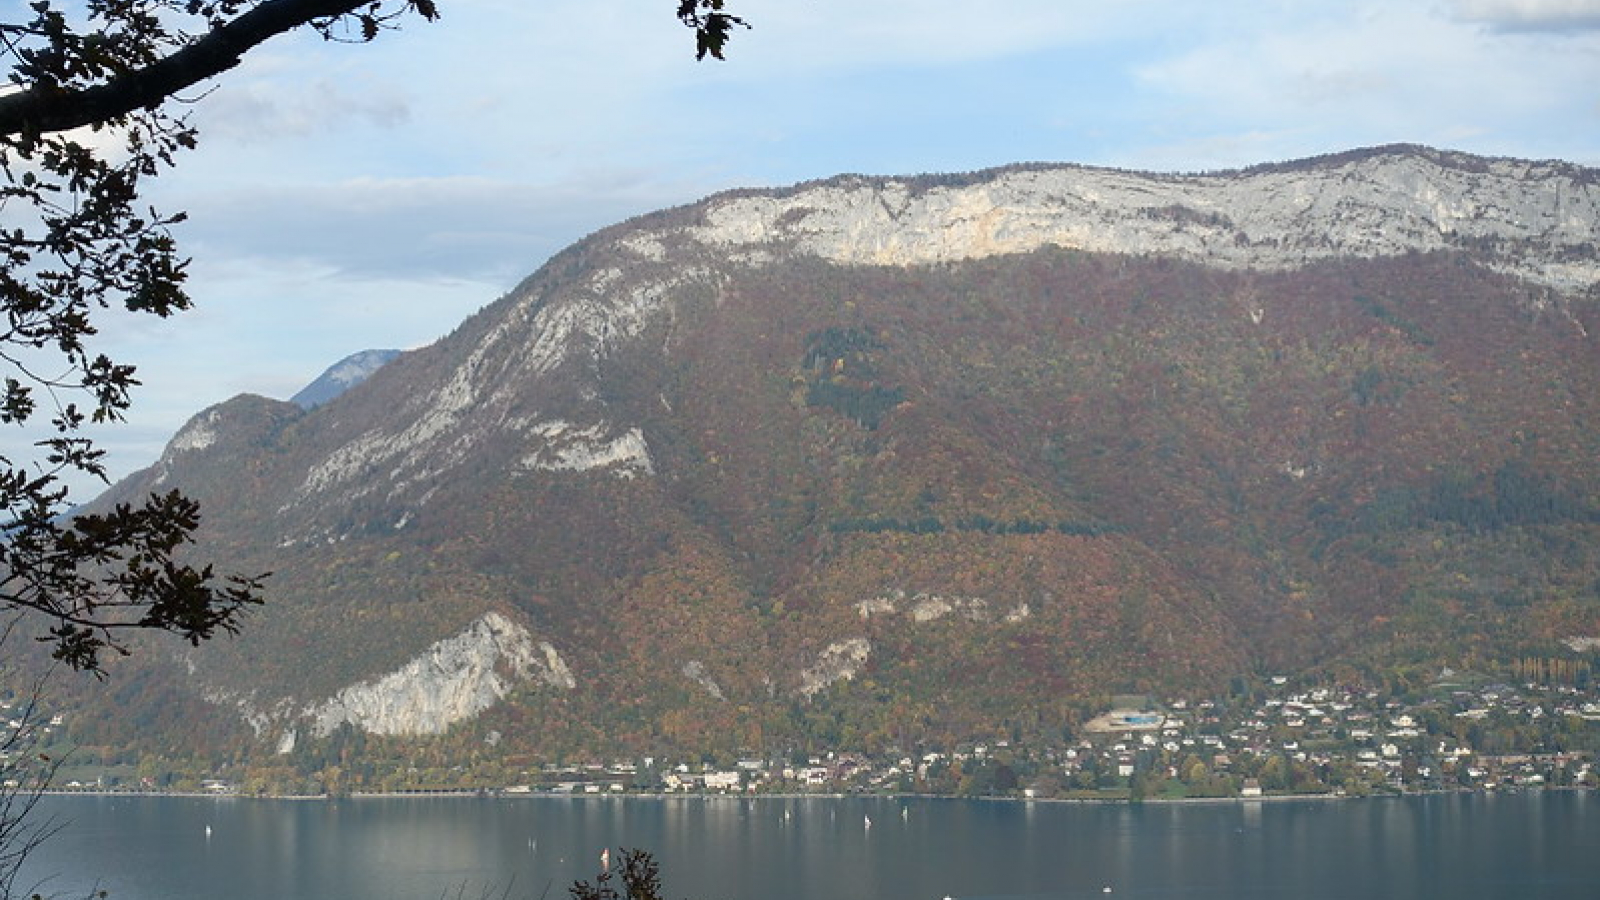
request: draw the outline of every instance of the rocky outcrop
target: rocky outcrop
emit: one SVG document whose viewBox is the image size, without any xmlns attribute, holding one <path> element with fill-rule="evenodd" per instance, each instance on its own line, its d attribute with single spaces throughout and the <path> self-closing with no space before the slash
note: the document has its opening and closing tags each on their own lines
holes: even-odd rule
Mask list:
<svg viewBox="0 0 1600 900">
<path fill-rule="evenodd" d="M 837 681 L 853 679 L 860 670 L 871 653 L 871 643 L 864 637 L 855 637 L 831 644 L 820 653 L 814 664 L 801 672 L 799 692 L 803 697 L 811 697 Z"/>
<path fill-rule="evenodd" d="M 856 604 L 856 608 L 863 619 L 902 613 L 916 624 L 932 622 L 954 614 L 974 623 L 989 623 L 998 620 L 1009 624 L 1024 620 L 1031 614 L 1027 602 L 1016 604 L 1011 610 L 997 616 L 988 600 L 980 597 L 948 596 L 919 592 L 908 597 L 904 591 L 897 590 L 889 594 L 874 597 Z"/>
<path fill-rule="evenodd" d="M 559 471 L 587 471 L 593 469 L 607 469 L 622 478 L 653 474 L 654 468 L 642 432 L 636 427 L 614 436 L 609 435 L 604 424 L 585 428 L 574 427 L 571 423 L 557 420 L 533 425 L 530 431 L 543 439 L 542 445 L 523 460 L 523 467 L 532 470 Z"/>
<path fill-rule="evenodd" d="M 1558 290 L 1587 290 L 1600 281 L 1600 189 L 1591 172 L 1562 164 L 1493 160 L 1402 148 L 1327 163 L 1195 176 L 1161 175 L 1072 166 L 1001 171 L 954 187 L 920 187 L 916 179 L 841 179 L 779 195 L 739 196 L 707 202 L 703 225 L 690 231 L 695 240 L 757 265 L 775 248 L 791 245 L 800 252 L 846 264 L 903 266 L 951 262 L 1034 250 L 1046 246 L 1117 253 L 1170 255 L 1227 268 L 1284 269 L 1331 257 L 1380 257 L 1441 250 L 1485 249 L 1497 268 Z"/>
<path fill-rule="evenodd" d="M 535 680 L 570 691 L 577 684 L 573 674 L 549 643 L 535 643 L 531 632 L 498 613 L 490 612 L 456 636 L 434 644 L 427 651 L 397 671 L 347 687 L 332 698 L 306 711 L 314 736 L 325 736 L 347 723 L 370 733 L 394 735 L 441 734 L 456 723 L 470 719 L 504 698 L 517 686 Z"/>
</svg>

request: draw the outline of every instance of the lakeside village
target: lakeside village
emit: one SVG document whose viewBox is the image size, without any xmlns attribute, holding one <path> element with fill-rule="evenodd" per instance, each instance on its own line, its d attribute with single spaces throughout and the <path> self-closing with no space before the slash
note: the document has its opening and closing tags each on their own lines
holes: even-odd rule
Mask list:
<svg viewBox="0 0 1600 900">
<path fill-rule="evenodd" d="M 1423 792 L 1600 786 L 1595 754 L 1600 747 L 1600 692 L 1593 687 L 1452 683 L 1447 669 L 1422 698 L 1401 699 L 1370 691 L 1325 687 L 1297 689 L 1279 676 L 1230 701 L 1151 700 L 1143 697 L 1114 697 L 1111 709 L 1056 746 L 1035 746 L 1016 740 L 874 755 L 840 751 L 775 760 L 752 755 L 735 759 L 682 761 L 659 758 L 547 766 L 510 772 L 502 765 L 427 767 L 369 764 L 362 771 L 329 766 L 285 783 L 284 773 L 221 770 L 197 775 L 163 771 L 157 766 L 93 766 L 71 760 L 56 772 L 51 791 L 171 793 L 265 796 L 358 796 L 363 794 L 582 795 L 651 794 L 889 794 L 1111 801 L 1290 796 L 1361 796 Z M 60 715 L 48 718 L 27 754 L 0 753 L 0 767 L 11 789 L 39 749 L 70 753 L 71 749 L 52 745 L 66 723 Z M 6 712 L 13 730 L 23 723 Z"/>
</svg>

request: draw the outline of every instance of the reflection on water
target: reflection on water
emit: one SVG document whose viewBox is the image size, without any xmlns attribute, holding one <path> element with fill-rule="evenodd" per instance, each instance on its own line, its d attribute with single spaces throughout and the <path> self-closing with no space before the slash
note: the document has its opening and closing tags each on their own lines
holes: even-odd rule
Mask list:
<svg viewBox="0 0 1600 900">
<path fill-rule="evenodd" d="M 574 879 L 594 877 L 602 848 L 647 847 L 663 862 L 668 896 L 710 900 L 1039 899 L 1129 897 L 1236 898 L 1600 898 L 1600 799 L 1588 793 L 1552 792 L 1501 796 L 1460 795 L 1380 800 L 1094 805 L 919 799 L 560 798 L 291 801 L 185 798 L 49 798 L 45 808 L 69 824 L 30 862 L 29 877 L 57 876 L 46 888 L 64 893 L 98 883 L 116 900 L 432 900 L 454 896 L 564 897 Z"/>
</svg>

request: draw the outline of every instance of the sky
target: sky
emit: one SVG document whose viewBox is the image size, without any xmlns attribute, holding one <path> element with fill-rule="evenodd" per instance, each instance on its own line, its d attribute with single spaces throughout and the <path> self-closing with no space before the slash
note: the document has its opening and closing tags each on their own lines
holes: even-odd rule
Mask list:
<svg viewBox="0 0 1600 900">
<path fill-rule="evenodd" d="M 241 66 L 185 97 L 202 142 L 154 183 L 148 197 L 163 211 L 189 212 L 176 237 L 192 260 L 190 286 L 197 308 L 166 321 L 112 311 L 101 319 L 100 350 L 137 368 L 142 383 L 126 422 L 97 432 L 115 479 L 150 464 L 188 417 L 241 392 L 286 399 L 344 356 L 367 348 L 417 348 L 440 338 L 580 237 L 622 219 L 733 188 L 778 186 L 845 173 L 888 175 L 972 171 L 1018 162 L 1064 162 L 1156 171 L 1214 171 L 1402 141 L 1493 156 L 1564 160 L 1600 168 L 1600 0 L 1214 0 L 727 0 L 753 28 L 735 33 L 724 62 L 694 60 L 693 35 L 675 20 L 676 0 L 438 0 L 442 18 L 429 24 L 414 16 L 369 45 L 328 42 L 309 32 L 286 35 L 255 49 Z M 23 0 L 0 0 L 0 21 L 15 21 Z M 23 442 L 16 432 L 0 437 L 8 456 Z"/>
</svg>

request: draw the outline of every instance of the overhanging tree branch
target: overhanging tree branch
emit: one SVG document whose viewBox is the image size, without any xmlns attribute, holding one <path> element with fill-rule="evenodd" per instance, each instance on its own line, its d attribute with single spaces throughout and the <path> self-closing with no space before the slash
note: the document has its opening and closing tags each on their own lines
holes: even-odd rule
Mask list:
<svg viewBox="0 0 1600 900">
<path fill-rule="evenodd" d="M 0 97 L 0 134 L 45 134 L 107 122 L 141 109 L 156 107 L 175 94 L 237 66 L 247 51 L 278 35 L 309 23 L 335 19 L 372 6 L 371 0 L 268 0 L 232 20 L 224 22 L 170 55 L 97 85 L 76 89 L 37 87 Z M 436 17 L 431 4 L 418 7 L 427 18 Z"/>
<path fill-rule="evenodd" d="M 100 83 L 74 88 L 40 84 L 0 97 L 0 135 L 41 135 L 114 121 L 142 109 L 154 109 L 175 94 L 236 67 L 249 50 L 278 35 L 309 24 L 329 35 L 328 24 L 352 16 L 360 25 L 360 40 L 372 40 L 381 24 L 399 14 L 381 12 L 382 0 L 265 0 L 233 19 L 217 19 L 208 32 L 146 65 L 128 70 Z M 696 56 L 720 58 L 734 27 L 748 27 L 744 20 L 725 11 L 725 0 L 678 0 L 678 19 L 696 32 Z M 428 21 L 439 18 L 434 0 L 407 0 L 404 10 L 414 10 Z"/>
</svg>

